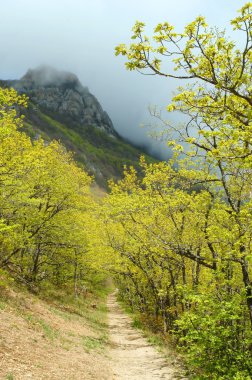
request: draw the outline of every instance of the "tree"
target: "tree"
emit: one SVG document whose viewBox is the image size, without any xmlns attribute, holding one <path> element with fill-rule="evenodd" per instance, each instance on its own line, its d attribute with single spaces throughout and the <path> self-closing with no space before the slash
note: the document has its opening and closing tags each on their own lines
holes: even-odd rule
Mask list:
<svg viewBox="0 0 252 380">
<path fill-rule="evenodd" d="M 240 11 L 240 15 L 231 21 L 233 28 L 242 32 L 244 36 L 244 48 L 240 49 L 231 41 L 225 37 L 225 33 L 215 29 L 209 29 L 203 17 L 197 17 L 195 21 L 186 26 L 183 33 L 175 33 L 173 27 L 167 22 L 158 25 L 155 29 L 154 40 L 157 46 L 152 46 L 149 39 L 144 34 L 144 23 L 138 22 L 134 25 L 132 38 L 138 42 L 128 48 L 124 45 L 119 45 L 116 49 L 116 54 L 121 54 L 129 58 L 126 67 L 131 70 L 149 71 L 155 75 L 184 79 L 198 79 L 193 85 L 188 85 L 186 89 L 180 88 L 179 94 L 174 97 L 172 103 L 167 107 L 168 111 L 178 110 L 185 114 L 189 117 L 187 124 L 179 132 L 179 140 L 190 144 L 191 149 L 187 154 L 191 156 L 201 157 L 208 166 L 204 182 L 215 181 L 226 201 L 229 208 L 229 212 L 234 214 L 241 238 L 246 232 L 246 225 L 242 222 L 241 215 L 242 204 L 250 201 L 251 172 L 252 154 L 251 148 L 252 138 L 251 128 L 252 124 L 252 96 L 251 78 L 252 44 L 252 3 L 247 3 Z M 252 324 L 252 284 L 248 268 L 248 257 L 250 250 L 241 243 L 239 250 L 239 259 L 243 275 L 243 279 L 247 292 L 247 300 Z M 162 69 L 162 62 L 160 57 L 172 58 L 175 65 L 174 69 L 178 74 L 165 73 Z M 176 144 L 174 140 L 171 144 L 178 150 L 183 150 L 182 146 Z M 215 173 L 215 178 L 208 178 L 209 173 Z"/>
<path fill-rule="evenodd" d="M 123 199 L 121 193 L 127 193 L 127 203 L 132 207 L 135 194 L 141 193 L 142 208 L 138 204 L 137 213 L 125 215 L 121 212 L 115 218 L 132 219 L 129 226 L 123 222 L 123 228 L 142 246 L 134 255 L 128 246 L 127 253 L 120 253 L 143 272 L 148 270 L 154 282 L 158 266 L 167 280 L 166 287 L 161 289 L 162 299 L 170 300 L 175 293 L 175 321 L 195 363 L 200 351 L 203 358 L 213 355 L 207 370 L 218 377 L 229 374 L 229 378 L 239 378 L 239 368 L 243 370 L 241 377 L 251 376 L 251 365 L 243 365 L 239 358 L 241 352 L 245 364 L 251 342 L 252 312 L 251 231 L 252 202 L 251 198 L 252 130 L 252 89 L 251 85 L 252 41 L 252 3 L 247 3 L 239 12 L 239 16 L 231 21 L 234 29 L 243 33 L 244 39 L 242 50 L 226 37 L 224 32 L 208 27 L 203 17 L 197 17 L 195 21 L 186 26 L 183 33 L 176 33 L 169 23 L 158 24 L 155 29 L 152 43 L 144 34 L 144 24 L 140 22 L 135 23 L 132 39 L 136 41 L 128 47 L 122 44 L 116 48 L 116 55 L 121 54 L 128 59 L 126 66 L 128 70 L 137 70 L 144 74 L 158 75 L 187 81 L 186 88 L 180 87 L 178 93 L 167 108 L 168 112 L 179 111 L 187 115 L 187 121 L 182 127 L 166 124 L 171 139 L 169 143 L 176 153 L 174 157 L 178 170 L 169 166 L 144 166 L 145 176 L 143 182 L 136 180 L 130 184 L 128 173 L 123 183 L 113 187 L 113 199 L 118 192 L 118 199 Z M 229 359 L 222 354 L 226 339 L 230 345 L 229 357 L 236 363 L 231 370 Z M 166 59 L 174 61 L 174 74 L 163 70 Z M 155 266 L 143 261 L 142 254 L 148 246 L 147 261 L 154 260 Z M 145 230 L 148 243 L 144 242 L 142 233 L 137 235 L 139 226 Z M 166 274 L 167 265 L 177 261 L 177 265 L 170 266 L 170 272 Z M 209 328 L 212 332 L 208 337 L 203 333 Z M 248 343 L 247 348 L 241 347 L 243 339 Z M 189 273 L 194 274 L 188 283 Z M 144 292 L 149 304 L 149 295 Z M 240 327 L 246 324 L 245 331 Z M 120 247 L 127 247 L 124 242 Z M 210 311 L 215 308 L 215 315 Z M 175 290 L 171 293 L 173 283 Z M 163 256 L 165 264 L 161 264 Z M 236 337 L 234 342 L 231 334 Z M 116 240 L 111 238 L 114 245 Z"/>
<path fill-rule="evenodd" d="M 7 271 L 16 279 L 24 283 L 30 288 L 34 289 L 44 282 L 61 286 L 68 284 L 74 287 L 75 293 L 86 279 L 82 269 L 88 265 L 85 261 L 85 255 L 88 249 L 88 228 L 84 228 L 87 224 L 89 208 L 93 202 L 89 194 L 90 177 L 76 165 L 70 152 L 69 154 L 56 140 L 46 145 L 42 139 L 34 142 L 21 130 L 22 124 L 22 117 L 17 117 L 16 107 L 26 105 L 26 98 L 17 94 L 14 90 L 0 88 L 0 219 L 0 267 Z"/>
<path fill-rule="evenodd" d="M 239 16 L 230 22 L 234 29 L 242 32 L 244 36 L 243 49 L 239 49 L 236 45 L 225 36 L 225 32 L 214 29 L 208 28 L 204 17 L 197 17 L 195 21 L 186 26 L 183 33 L 176 33 L 173 26 L 168 23 L 158 24 L 154 33 L 155 46 L 150 44 L 149 38 L 144 35 L 144 23 L 138 21 L 133 28 L 134 33 L 132 37 L 137 42 L 127 47 L 123 44 L 116 47 L 116 55 L 120 54 L 129 58 L 125 68 L 131 70 L 137 70 L 144 74 L 148 74 L 187 80 L 198 80 L 185 88 L 180 87 L 178 95 L 174 97 L 172 104 L 167 107 L 168 111 L 178 110 L 190 117 L 186 127 L 180 133 L 181 139 L 187 141 L 195 148 L 194 153 L 198 154 L 203 152 L 209 156 L 214 156 L 215 160 L 222 159 L 242 159 L 249 165 L 251 161 L 251 136 L 250 132 L 251 122 L 252 89 L 251 84 L 252 36 L 251 30 L 252 22 L 252 3 L 247 3 L 239 12 Z M 167 73 L 162 70 L 162 58 L 167 59 L 171 58 L 174 63 L 174 74 Z M 196 138 L 194 132 L 198 132 Z"/>
</svg>

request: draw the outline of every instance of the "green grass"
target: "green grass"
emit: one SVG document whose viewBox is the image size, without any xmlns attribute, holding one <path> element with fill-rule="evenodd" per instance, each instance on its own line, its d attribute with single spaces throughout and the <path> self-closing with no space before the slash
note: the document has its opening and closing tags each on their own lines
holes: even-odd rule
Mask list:
<svg viewBox="0 0 252 380">
<path fill-rule="evenodd" d="M 77 321 L 89 327 L 94 333 L 96 337 L 80 337 L 81 341 L 81 344 L 85 350 L 89 350 L 100 349 L 106 346 L 108 342 L 108 333 L 107 312 L 108 312 L 106 303 L 107 299 L 107 295 L 112 291 L 107 284 L 102 287 L 94 289 L 94 293 L 90 293 L 85 297 L 75 297 L 71 294 L 67 294 L 62 291 L 51 290 L 49 294 L 47 294 L 46 300 L 50 307 L 49 306 L 50 311 L 67 321 Z M 56 331 L 52 331 L 46 326 L 42 326 L 45 330 L 45 335 L 52 339 Z"/>
<path fill-rule="evenodd" d="M 7 380 L 14 380 L 14 375 L 11 373 L 10 373 L 6 375 L 5 378 Z"/>
<path fill-rule="evenodd" d="M 24 317 L 23 318 L 28 322 L 31 324 L 35 324 L 36 322 L 36 320 L 32 314 L 26 314 L 22 316 Z"/>
<path fill-rule="evenodd" d="M 147 338 L 148 343 L 150 343 L 150 344 L 155 346 L 160 349 L 163 347 L 164 347 L 164 341 L 160 335 L 157 335 L 149 333 L 146 338 Z"/>
<path fill-rule="evenodd" d="M 6 308 L 7 304 L 3 301 L 0 300 L 0 310 L 4 310 Z"/>
<path fill-rule="evenodd" d="M 138 329 L 143 329 L 143 325 L 141 321 L 136 317 L 134 317 L 131 324 L 133 328 Z"/>
<path fill-rule="evenodd" d="M 90 352 L 92 350 L 99 350 L 99 351 L 104 348 L 108 341 L 107 335 L 103 335 L 97 338 L 88 336 L 83 336 L 82 338 L 83 348 L 84 348 L 86 352 Z"/>
<path fill-rule="evenodd" d="M 90 310 L 90 305 L 86 307 L 83 311 L 85 314 L 85 318 L 90 327 L 97 331 L 101 331 L 106 330 L 107 326 L 107 308 L 105 304 L 104 303 L 96 304 L 96 308 L 91 308 Z"/>
<path fill-rule="evenodd" d="M 77 321 L 83 323 L 89 326 L 90 328 L 97 336 L 92 337 L 88 336 L 79 336 L 81 343 L 81 345 L 86 352 L 89 352 L 94 350 L 101 351 L 105 348 L 108 343 L 108 330 L 107 317 L 106 294 L 104 291 L 98 296 L 91 295 L 85 299 L 86 298 L 75 298 L 69 295 L 63 296 L 58 294 L 57 303 L 53 302 L 53 306 L 50 306 L 50 311 L 67 321 Z M 50 339 L 54 339 L 55 331 L 52 331 L 48 325 L 42 324 L 45 335 Z M 72 331 L 67 334 L 69 338 L 76 336 Z M 66 349 L 68 349 L 69 345 L 66 341 Z M 61 300 L 59 304 L 59 299 Z"/>
<path fill-rule="evenodd" d="M 40 319 L 39 318 L 38 323 L 42 329 L 46 338 L 52 341 L 59 337 L 59 333 L 56 329 L 52 328 L 49 324 L 42 319 Z"/>
<path fill-rule="evenodd" d="M 60 309 L 55 305 L 50 307 L 50 311 L 67 321 L 84 319 L 87 324 L 94 330 L 99 332 L 107 329 L 107 309 L 106 305 L 103 301 L 95 299 L 95 302 L 96 307 L 94 308 L 91 306 L 95 303 L 89 300 L 80 300 L 80 299 L 75 302 L 67 303 L 63 305 L 59 305 Z"/>
<path fill-rule="evenodd" d="M 44 336 L 48 339 L 52 341 L 59 337 L 59 334 L 57 330 L 50 326 L 47 322 L 42 319 L 38 318 L 32 314 L 26 313 L 23 316 L 23 317 L 29 324 L 35 328 L 39 326 L 39 327 L 43 332 Z"/>
<path fill-rule="evenodd" d="M 54 313 L 56 315 L 60 317 L 66 321 L 68 321 L 78 318 L 78 316 L 65 311 L 59 310 L 58 308 L 50 306 L 50 311 Z"/>
</svg>

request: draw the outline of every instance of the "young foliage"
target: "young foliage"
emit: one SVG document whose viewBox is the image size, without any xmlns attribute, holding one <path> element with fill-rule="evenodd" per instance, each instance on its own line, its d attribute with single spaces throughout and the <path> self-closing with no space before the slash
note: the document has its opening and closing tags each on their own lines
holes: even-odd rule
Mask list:
<svg viewBox="0 0 252 380">
<path fill-rule="evenodd" d="M 25 105 L 26 99 L 22 96 L 18 96 L 14 90 L 0 89 L 0 224 L 0 267 L 7 271 L 16 279 L 24 283 L 33 290 L 41 286 L 70 286 L 77 296 L 83 287 L 89 284 L 93 271 L 86 259 L 86 255 L 89 250 L 89 215 L 93 202 L 89 193 L 89 186 L 92 180 L 83 170 L 77 167 L 72 157 L 61 144 L 56 141 L 46 144 L 42 139 L 32 142 L 30 138 L 19 129 L 22 125 L 22 117 L 17 117 L 16 106 Z"/>
<path fill-rule="evenodd" d="M 249 379 L 252 375 L 251 361 L 252 327 L 251 218 L 252 108 L 251 68 L 252 48 L 252 3 L 247 3 L 240 10 L 238 16 L 231 21 L 232 27 L 243 35 L 243 44 L 241 49 L 222 32 L 216 28 L 209 28 L 204 18 L 200 16 L 185 27 L 182 33 L 175 32 L 174 27 L 167 22 L 157 25 L 152 40 L 144 35 L 144 23 L 138 21 L 133 28 L 133 43 L 128 47 L 122 44 L 116 48 L 116 54 L 127 57 L 127 69 L 160 76 L 187 80 L 187 85 L 179 88 L 171 103 L 167 108 L 168 112 L 178 111 L 186 115 L 186 122 L 180 127 L 165 123 L 178 170 L 174 170 L 169 164 L 143 165 L 146 175 L 141 183 L 128 171 L 123 182 L 113 186 L 110 210 L 118 210 L 111 217 L 115 226 L 110 242 L 121 261 L 117 277 L 125 298 L 134 307 L 147 313 L 150 319 L 155 316 L 157 325 L 162 317 L 165 328 L 174 331 L 181 346 L 187 352 L 191 364 L 199 369 L 199 378 L 224 379 Z M 174 63 L 174 72 L 165 72 L 167 60 Z M 123 237 L 117 235 L 119 228 L 123 231 Z"/>
</svg>

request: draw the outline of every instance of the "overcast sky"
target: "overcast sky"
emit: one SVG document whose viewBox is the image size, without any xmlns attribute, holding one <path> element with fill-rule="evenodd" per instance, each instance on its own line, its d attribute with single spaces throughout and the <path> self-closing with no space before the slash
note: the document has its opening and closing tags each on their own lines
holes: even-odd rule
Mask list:
<svg viewBox="0 0 252 380">
<path fill-rule="evenodd" d="M 70 71 L 77 74 L 82 83 L 96 96 L 113 121 L 115 127 L 123 136 L 128 137 L 137 142 L 145 142 L 147 130 L 138 126 L 143 123 L 147 123 L 151 120 L 147 110 L 149 105 L 157 105 L 164 108 L 168 104 L 173 92 L 178 85 L 176 81 L 169 79 L 143 76 L 135 72 L 125 71 L 123 58 L 114 56 L 114 48 L 118 43 L 130 43 L 131 29 L 137 19 L 146 23 L 149 35 L 157 23 L 167 21 L 174 25 L 178 31 L 182 31 L 184 25 L 200 14 L 206 16 L 209 25 L 229 29 L 229 20 L 236 16 L 236 10 L 244 5 L 246 1 L 236 0 L 152 0 L 7 0 L 0 0 L 1 19 L 0 26 L 0 79 L 16 79 L 24 75 L 28 68 L 34 68 L 42 64 L 47 64 L 59 69 Z M 161 149 L 154 142 L 155 149 Z"/>
</svg>

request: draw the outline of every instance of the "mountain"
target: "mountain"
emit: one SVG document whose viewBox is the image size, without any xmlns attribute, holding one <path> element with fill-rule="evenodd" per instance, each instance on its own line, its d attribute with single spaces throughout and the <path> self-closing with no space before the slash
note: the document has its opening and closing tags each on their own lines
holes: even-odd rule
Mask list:
<svg viewBox="0 0 252 380">
<path fill-rule="evenodd" d="M 30 70 L 19 80 L 0 81 L 0 85 L 15 88 L 18 92 L 27 94 L 29 98 L 29 108 L 20 110 L 25 116 L 24 129 L 34 140 L 40 136 L 47 141 L 54 139 L 60 140 L 68 149 L 74 152 L 75 158 L 90 174 L 94 175 L 97 184 L 106 188 L 108 178 L 120 179 L 125 165 L 131 165 L 138 167 L 139 156 L 144 153 L 148 162 L 156 161 L 140 149 L 123 140 L 116 131 L 111 120 L 94 95 L 89 92 L 88 88 L 82 85 L 75 74 L 59 71 L 47 66 L 42 66 L 36 69 Z"/>
</svg>

